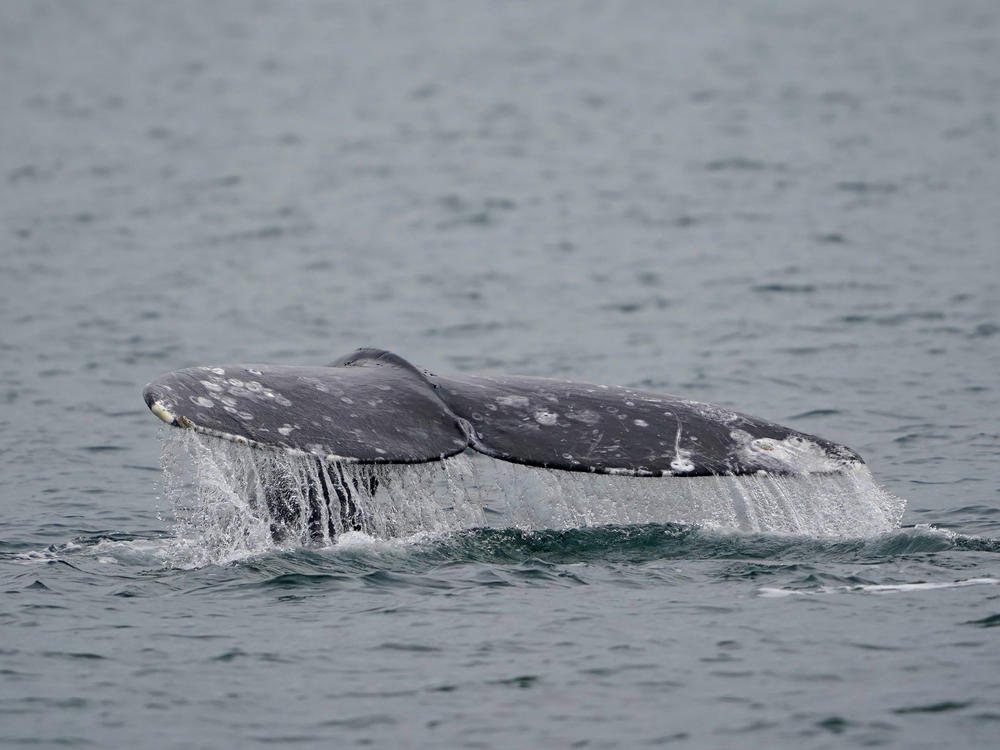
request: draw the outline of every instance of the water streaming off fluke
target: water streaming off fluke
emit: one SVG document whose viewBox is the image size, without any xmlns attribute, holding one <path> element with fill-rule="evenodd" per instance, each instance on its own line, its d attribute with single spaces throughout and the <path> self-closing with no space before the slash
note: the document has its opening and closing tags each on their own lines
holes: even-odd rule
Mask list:
<svg viewBox="0 0 1000 750">
<path fill-rule="evenodd" d="M 174 518 L 178 552 L 187 560 L 218 563 L 279 547 L 330 545 L 343 532 L 360 531 L 379 538 L 400 538 L 423 532 L 447 532 L 479 527 L 536 529 L 566 529 L 611 524 L 678 523 L 739 532 L 762 532 L 827 537 L 866 537 L 897 528 L 906 502 L 877 486 L 865 465 L 832 474 L 677 477 L 652 478 L 567 472 L 507 463 L 476 454 L 464 454 L 429 464 L 387 465 L 324 463 L 312 457 L 246 446 L 186 430 L 167 430 L 163 439 L 164 493 Z"/>
</svg>

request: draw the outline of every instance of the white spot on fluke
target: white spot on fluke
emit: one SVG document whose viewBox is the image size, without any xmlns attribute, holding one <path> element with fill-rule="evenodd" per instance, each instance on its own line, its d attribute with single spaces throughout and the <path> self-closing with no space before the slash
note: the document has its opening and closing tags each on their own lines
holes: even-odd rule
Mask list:
<svg viewBox="0 0 1000 750">
<path fill-rule="evenodd" d="M 570 411 L 565 414 L 566 418 L 588 425 L 595 425 L 601 423 L 601 417 L 597 412 L 588 409 Z"/>
<path fill-rule="evenodd" d="M 675 455 L 670 464 L 672 470 L 676 473 L 689 473 L 694 470 L 695 466 L 690 459 L 691 451 L 687 449 L 681 448 L 682 425 L 678 420 L 678 426 L 675 438 Z"/>
<path fill-rule="evenodd" d="M 688 473 L 694 470 L 694 465 L 687 457 L 679 456 L 672 460 L 670 465 L 672 470 L 679 473 Z"/>
<path fill-rule="evenodd" d="M 798 474 L 823 473 L 837 471 L 858 464 L 852 456 L 844 456 L 829 452 L 820 445 L 797 435 L 790 435 L 781 440 L 773 438 L 754 438 L 743 430 L 734 430 L 731 435 L 737 443 L 736 454 L 741 460 L 762 466 L 769 471 Z"/>
<path fill-rule="evenodd" d="M 193 396 L 189 398 L 191 402 L 196 405 L 205 408 L 210 408 L 214 407 L 214 403 L 212 400 L 202 396 L 193 397 Z"/>
<path fill-rule="evenodd" d="M 540 410 L 535 412 L 534 417 L 537 422 L 542 425 L 551 426 L 555 425 L 557 422 L 558 415 L 553 412 L 545 410 Z"/>
<path fill-rule="evenodd" d="M 174 422 L 175 418 L 174 416 L 165 405 L 158 401 L 154 401 L 150 407 L 152 413 L 166 423 L 171 424 Z"/>
<path fill-rule="evenodd" d="M 527 397 L 519 395 L 508 395 L 506 396 L 499 396 L 495 398 L 496 402 L 504 406 L 517 407 L 527 407 L 529 404 L 529 400 Z"/>
</svg>

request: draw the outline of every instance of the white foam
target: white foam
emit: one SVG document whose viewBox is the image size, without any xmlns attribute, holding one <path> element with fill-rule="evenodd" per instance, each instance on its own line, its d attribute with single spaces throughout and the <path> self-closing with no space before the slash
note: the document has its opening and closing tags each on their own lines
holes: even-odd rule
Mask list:
<svg viewBox="0 0 1000 750">
<path fill-rule="evenodd" d="M 13 560 L 22 563 L 36 563 L 40 561 L 64 560 L 68 557 L 82 557 L 92 559 L 100 564 L 133 565 L 160 565 L 169 554 L 172 543 L 170 539 L 152 539 L 115 540 L 103 539 L 93 542 L 82 542 L 72 541 L 62 545 L 54 545 L 42 549 L 25 551 L 12 556 Z"/>
</svg>

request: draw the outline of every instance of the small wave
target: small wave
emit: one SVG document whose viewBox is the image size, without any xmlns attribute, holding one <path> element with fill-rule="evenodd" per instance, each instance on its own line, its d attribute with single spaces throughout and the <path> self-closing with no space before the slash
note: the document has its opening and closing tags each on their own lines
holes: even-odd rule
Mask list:
<svg viewBox="0 0 1000 750">
<path fill-rule="evenodd" d="M 670 587 L 698 580 L 727 585 L 765 598 L 850 592 L 875 594 L 999 582 L 994 580 L 948 581 L 954 570 L 968 566 L 959 556 L 969 549 L 1000 551 L 1000 540 L 971 538 L 932 528 L 908 528 L 871 538 L 833 540 L 804 536 L 731 532 L 678 524 L 642 524 L 554 530 L 482 528 L 449 532 L 422 532 L 406 537 L 385 539 L 360 532 L 348 532 L 327 546 L 275 548 L 221 560 L 205 560 L 204 549 L 187 549 L 182 538 L 118 540 L 94 538 L 14 553 L 24 570 L 7 578 L 7 588 L 42 588 L 52 575 L 71 570 L 86 576 L 97 576 L 115 597 L 153 597 L 180 592 L 194 596 L 273 596 L 290 602 L 347 591 L 430 593 L 503 587 L 573 587 L 592 584 Z M 887 568 L 909 571 L 910 581 L 901 581 L 882 573 Z M 403 604 L 389 598 L 375 608 L 391 611 Z"/>
<path fill-rule="evenodd" d="M 658 560 L 730 560 L 772 566 L 776 562 L 814 566 L 844 563 L 870 563 L 947 552 L 1000 553 L 1000 539 L 970 536 L 925 525 L 904 528 L 872 537 L 830 539 L 799 535 L 733 532 L 685 524 L 638 524 L 559 529 L 478 528 L 455 531 L 421 531 L 406 537 L 384 538 L 356 531 L 346 532 L 327 545 L 307 547 L 279 546 L 208 561 L 202 549 L 188 549 L 189 541 L 165 535 L 138 537 L 121 534 L 103 534 L 77 538 L 64 544 L 0 553 L 0 559 L 28 564 L 46 562 L 114 564 L 131 568 L 187 570 L 213 566 L 234 566 L 278 576 L 288 573 L 332 575 L 351 575 L 382 571 L 420 572 L 442 565 L 464 564 L 517 565 L 530 561 L 547 565 L 570 565 L 582 563 L 640 564 Z M 851 585 L 830 590 L 861 590 Z"/>
<path fill-rule="evenodd" d="M 393 571 L 417 574 L 444 565 L 482 564 L 503 566 L 530 563 L 546 565 L 569 565 L 593 563 L 640 564 L 660 560 L 728 560 L 815 566 L 827 564 L 881 562 L 907 556 L 971 549 L 1000 551 L 1000 540 L 971 538 L 930 527 L 908 528 L 871 538 L 832 540 L 803 536 L 735 533 L 679 524 L 611 525 L 607 526 L 561 530 L 532 530 L 483 528 L 452 532 L 422 532 L 406 538 L 383 539 L 352 531 L 330 546 L 310 549 L 292 549 L 246 558 L 237 564 L 277 574 L 282 571 L 347 572 Z"/>
</svg>

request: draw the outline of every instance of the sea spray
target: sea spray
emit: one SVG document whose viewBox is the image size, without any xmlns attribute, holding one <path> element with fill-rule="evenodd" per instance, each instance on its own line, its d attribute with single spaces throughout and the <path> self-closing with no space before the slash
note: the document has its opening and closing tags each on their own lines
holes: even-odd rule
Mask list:
<svg viewBox="0 0 1000 750">
<path fill-rule="evenodd" d="M 476 454 L 459 455 L 442 461 L 414 465 L 328 464 L 311 457 L 245 446 L 187 430 L 167 430 L 163 445 L 164 493 L 173 517 L 178 559 L 195 564 L 233 560 L 280 547 L 331 545 L 343 533 L 358 530 L 379 538 L 401 538 L 424 532 L 440 533 L 479 527 L 514 528 L 523 530 L 566 529 L 608 525 L 682 524 L 722 530 L 828 537 L 867 537 L 897 528 L 906 502 L 879 487 L 864 465 L 831 474 L 718 476 L 650 478 L 560 471 L 508 463 Z M 332 489 L 339 481 L 348 491 L 350 509 Z"/>
</svg>

